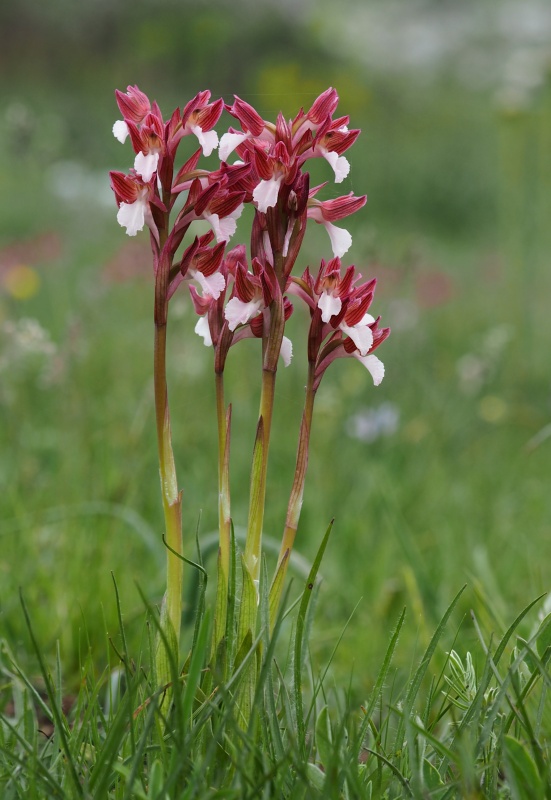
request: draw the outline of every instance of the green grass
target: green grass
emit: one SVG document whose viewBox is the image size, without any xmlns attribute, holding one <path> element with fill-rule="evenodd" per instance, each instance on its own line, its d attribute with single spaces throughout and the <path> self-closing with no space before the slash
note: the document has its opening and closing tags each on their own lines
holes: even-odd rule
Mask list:
<svg viewBox="0 0 551 800">
<path fill-rule="evenodd" d="M 318 673 L 311 664 L 304 682 L 300 666 L 307 650 L 311 591 L 322 550 L 308 579 L 295 621 L 293 659 L 280 656 L 281 614 L 270 640 L 265 628 L 232 678 L 215 692 L 207 669 L 210 614 L 200 614 L 191 655 L 178 678 L 177 665 L 172 687 L 174 705 L 169 717 L 161 709 L 162 691 L 153 691 L 154 633 L 160 624 L 149 606 L 145 615 L 141 648 L 136 653 L 127 643 L 122 607 L 118 606 L 120 641 L 105 671 L 98 677 L 89 652 L 81 660 L 79 689 L 67 704 L 60 653 L 51 672 L 47 667 L 26 607 L 24 612 L 35 655 L 40 666 L 40 684 L 19 665 L 5 643 L 0 652 L 0 666 L 6 700 L 0 722 L 0 784 L 5 798 L 287 797 L 291 798 L 454 797 L 544 798 L 550 794 L 547 732 L 549 676 L 547 666 L 551 652 L 548 617 L 531 638 L 514 645 L 521 620 L 532 612 L 533 603 L 521 612 L 496 644 L 478 636 L 485 660 L 476 670 L 469 651 L 464 658 L 452 649 L 442 670 L 433 662 L 463 592 L 457 593 L 406 677 L 394 665 L 406 612 L 400 614 L 365 705 L 358 707 L 350 690 L 328 688 L 329 660 Z M 256 693 L 248 726 L 241 725 L 240 687 L 260 645 Z M 261 600 L 262 620 L 268 621 L 268 589 Z"/>
</svg>

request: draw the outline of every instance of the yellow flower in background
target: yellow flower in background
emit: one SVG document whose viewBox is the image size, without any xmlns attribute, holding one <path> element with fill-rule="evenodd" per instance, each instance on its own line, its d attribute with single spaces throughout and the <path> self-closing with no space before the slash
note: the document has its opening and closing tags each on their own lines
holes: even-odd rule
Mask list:
<svg viewBox="0 0 551 800">
<path fill-rule="evenodd" d="M 40 277 L 37 271 L 28 265 L 22 264 L 16 264 L 8 269 L 1 278 L 1 283 L 6 292 L 17 300 L 25 300 L 34 296 L 38 291 L 40 287 Z"/>
<path fill-rule="evenodd" d="M 480 417 L 486 422 L 494 424 L 500 423 L 506 418 L 508 411 L 507 403 L 500 397 L 492 395 L 487 395 L 482 397 L 478 405 L 478 412 Z"/>
</svg>

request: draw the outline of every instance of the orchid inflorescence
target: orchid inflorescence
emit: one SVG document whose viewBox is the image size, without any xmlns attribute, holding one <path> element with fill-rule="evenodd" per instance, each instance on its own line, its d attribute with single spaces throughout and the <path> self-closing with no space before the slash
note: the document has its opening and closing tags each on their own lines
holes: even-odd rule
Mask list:
<svg viewBox="0 0 551 800">
<path fill-rule="evenodd" d="M 246 337 L 262 340 L 262 392 L 253 460 L 249 516 L 243 561 L 244 576 L 258 592 L 267 464 L 276 371 L 280 356 L 286 366 L 292 358 L 292 342 L 284 335 L 286 322 L 294 310 L 290 297 L 302 300 L 310 311 L 310 325 L 307 344 L 308 380 L 294 478 L 280 553 L 270 595 L 271 622 L 276 614 L 302 503 L 314 398 L 326 368 L 337 358 L 355 357 L 368 369 L 376 386 L 382 381 L 385 368 L 374 352 L 389 334 L 369 312 L 374 294 L 376 279 L 365 281 L 354 266 L 343 267 L 341 260 L 353 243 L 349 232 L 335 223 L 363 208 L 367 197 L 350 194 L 327 200 L 317 198 L 326 184 L 311 187 L 306 166 L 309 159 L 326 159 L 338 184 L 346 178 L 351 166 L 343 154 L 353 145 L 361 131 L 348 128 L 348 116 L 335 117 L 339 96 L 333 87 L 320 94 L 306 113 L 302 108 L 292 121 L 279 114 L 275 122 L 265 121 L 251 105 L 236 96 L 231 105 L 212 99 L 209 91 L 199 92 L 181 111 L 178 107 L 165 121 L 158 106 L 134 85 L 115 93 L 122 120 L 116 121 L 112 132 L 122 143 L 129 137 L 136 156 L 129 173 L 111 172 L 111 183 L 118 206 L 117 220 L 130 237 L 149 227 L 155 279 L 155 392 L 160 466 L 167 540 L 169 547 L 167 592 L 161 618 L 169 639 L 179 637 L 182 580 L 181 495 L 177 488 L 171 440 L 165 362 L 168 303 L 182 282 L 187 285 L 198 318 L 195 330 L 214 351 L 219 439 L 219 498 L 220 537 L 217 615 L 215 622 L 215 647 L 225 636 L 231 529 L 228 474 L 231 409 L 224 401 L 223 374 L 229 348 Z M 299 276 L 294 270 L 309 219 L 325 227 L 330 239 L 332 259 L 322 261 L 316 275 L 307 267 Z M 244 244 L 227 249 L 246 203 L 254 207 L 249 259 Z M 199 146 L 180 168 L 175 165 L 179 144 L 187 136 L 196 137 Z M 225 109 L 239 125 L 218 137 L 214 129 Z M 192 224 L 201 221 L 209 227 L 206 233 L 196 234 L 186 248 L 181 245 Z M 199 167 L 200 156 L 211 156 L 218 147 L 217 169 L 209 170 Z M 248 619 L 239 625 L 242 636 L 254 625 L 255 613 L 248 609 Z"/>
<path fill-rule="evenodd" d="M 313 313 L 320 308 L 322 322 L 330 324 L 324 333 L 340 331 L 348 335 L 338 355 L 355 355 L 368 367 L 377 385 L 385 374 L 381 362 L 367 356 L 388 336 L 388 329 L 379 330 L 377 321 L 367 313 L 376 281 L 356 286 L 362 277 L 351 266 L 341 278 L 341 259 L 353 243 L 349 232 L 332 224 L 362 208 L 367 198 L 351 194 L 322 202 L 315 197 L 322 187 L 309 188 L 309 175 L 302 170 L 307 159 L 322 156 L 331 164 L 337 184 L 349 174 L 350 165 L 342 154 L 355 142 L 360 130 L 347 130 L 348 117 L 332 118 L 339 97 L 332 87 L 319 96 L 306 114 L 302 111 L 289 123 L 279 114 L 276 124 L 265 121 L 248 103 L 238 98 L 225 109 L 241 123 L 241 133 L 231 128 L 219 140 L 214 128 L 225 106 L 221 99 L 210 104 L 210 91 L 202 91 L 165 123 L 158 106 L 136 87 L 129 86 L 126 93 L 116 91 L 118 105 L 124 119 L 116 122 L 112 132 L 123 143 L 129 134 L 136 156 L 130 175 L 112 171 L 111 180 L 119 208 L 117 219 L 131 237 L 148 225 L 157 266 L 168 255 L 172 260 L 192 222 L 203 219 L 212 227 L 208 234 L 197 236 L 171 272 L 168 293 L 169 299 L 181 281 L 187 279 L 199 321 L 195 329 L 208 345 L 216 345 L 225 322 L 232 333 L 241 325 L 235 339 L 261 335 L 263 311 L 272 303 L 276 281 L 280 292 L 298 295 L 304 299 Z M 299 280 L 291 274 L 309 218 L 325 226 L 329 233 L 334 259 L 322 264 L 315 282 L 307 270 Z M 252 203 L 256 210 L 251 243 L 252 273 L 248 266 L 243 245 L 224 256 L 226 245 L 232 237 L 245 203 Z M 174 176 L 174 161 L 179 143 L 187 135 L 197 136 L 200 147 Z M 214 172 L 196 168 L 201 154 L 208 156 L 219 146 L 220 167 Z M 182 193 L 188 194 L 167 237 L 166 217 Z M 225 307 L 218 300 L 231 281 L 234 289 Z M 226 160 L 236 150 L 240 159 L 229 165 Z M 290 347 L 287 343 L 283 355 L 286 364 L 289 360 Z M 160 243 L 160 230 L 165 232 L 163 248 Z M 293 308 L 286 304 L 287 317 Z"/>
</svg>

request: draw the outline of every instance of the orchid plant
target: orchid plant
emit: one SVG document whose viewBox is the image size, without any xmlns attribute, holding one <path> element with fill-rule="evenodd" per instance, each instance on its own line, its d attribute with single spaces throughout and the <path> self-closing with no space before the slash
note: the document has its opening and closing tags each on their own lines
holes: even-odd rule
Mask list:
<svg viewBox="0 0 551 800">
<path fill-rule="evenodd" d="M 291 298 L 306 305 L 311 319 L 307 336 L 307 384 L 294 473 L 279 555 L 269 591 L 269 625 L 273 627 L 280 607 L 285 578 L 299 523 L 307 469 L 315 394 L 330 363 L 340 358 L 354 357 L 367 368 L 376 386 L 382 381 L 385 368 L 374 352 L 390 333 L 370 312 L 376 279 L 364 280 L 354 266 L 343 266 L 341 260 L 353 243 L 349 232 L 335 224 L 363 207 L 367 197 L 350 194 L 322 201 L 318 196 L 327 184 L 311 187 L 306 166 L 309 159 L 325 158 L 337 184 L 348 176 L 350 165 L 344 154 L 354 143 L 361 131 L 348 128 L 349 117 L 336 115 L 339 94 L 331 87 L 318 97 L 306 113 L 302 108 L 292 121 L 279 114 L 275 122 L 265 121 L 251 105 L 236 96 L 231 106 L 203 91 L 165 120 L 157 103 L 152 101 L 136 85 L 115 93 L 122 120 L 115 122 L 112 133 L 123 143 L 129 137 L 136 157 L 128 174 L 116 171 L 109 173 L 118 208 L 117 220 L 130 237 L 147 227 L 150 233 L 154 282 L 154 381 L 157 439 L 167 552 L 167 585 L 161 611 L 159 642 L 157 648 L 157 685 L 170 684 L 169 657 L 178 658 L 182 605 L 184 549 L 182 534 L 182 493 L 178 487 L 173 451 L 166 374 L 166 336 L 170 301 L 177 290 L 187 289 L 198 320 L 194 330 L 213 351 L 218 440 L 219 537 L 218 578 L 212 646 L 212 670 L 229 634 L 239 647 L 256 636 L 267 472 L 276 376 L 280 358 L 287 367 L 294 349 L 284 330 L 293 309 Z M 261 348 L 261 397 L 252 461 L 247 529 L 242 562 L 243 578 L 239 620 L 234 621 L 228 605 L 232 551 L 232 521 L 229 485 L 231 406 L 226 404 L 223 373 L 230 348 L 246 338 L 256 338 Z M 296 265 L 309 220 L 326 227 L 333 257 L 322 261 L 317 271 L 308 267 L 297 273 Z M 245 204 L 255 208 L 248 255 L 244 244 L 228 248 Z M 178 149 L 184 137 L 195 137 L 199 146 L 181 166 L 177 166 Z M 219 138 L 214 129 L 225 110 L 237 122 Z M 212 171 L 199 165 L 201 156 L 211 156 L 218 148 L 218 162 Z M 219 675 L 227 676 L 233 667 L 227 656 L 223 668 L 217 665 Z M 209 226 L 206 233 L 192 231 L 198 220 Z"/>
</svg>

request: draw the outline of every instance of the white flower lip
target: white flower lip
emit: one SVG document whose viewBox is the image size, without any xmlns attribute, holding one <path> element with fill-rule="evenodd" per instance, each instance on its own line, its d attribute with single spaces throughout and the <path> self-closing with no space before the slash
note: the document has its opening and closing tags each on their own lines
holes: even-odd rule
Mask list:
<svg viewBox="0 0 551 800">
<path fill-rule="evenodd" d="M 205 346 L 212 346 L 213 343 L 212 340 L 209 326 L 207 317 L 206 315 L 200 317 L 196 324 L 194 329 L 197 334 L 203 338 Z"/>
<path fill-rule="evenodd" d="M 280 352 L 280 356 L 284 363 L 285 367 L 289 366 L 291 362 L 293 353 L 293 348 L 291 340 L 287 337 L 283 335 L 282 342 Z"/>
<path fill-rule="evenodd" d="M 256 204 L 259 211 L 265 214 L 269 207 L 276 206 L 280 186 L 283 176 L 279 175 L 266 180 L 262 180 L 255 188 L 253 192 L 253 199 Z"/>
<path fill-rule="evenodd" d="M 239 324 L 245 324 L 259 311 L 262 306 L 263 302 L 260 298 L 245 302 L 236 297 L 232 297 L 228 302 L 225 308 L 224 312 L 230 331 L 234 331 Z"/>
<path fill-rule="evenodd" d="M 373 343 L 373 335 L 371 330 L 368 326 L 366 321 L 364 324 L 365 316 L 364 319 L 359 323 L 353 326 L 349 326 L 342 321 L 340 325 L 341 330 L 351 338 L 359 352 L 361 356 L 366 356 Z"/>
<path fill-rule="evenodd" d="M 204 133 L 200 126 L 196 125 L 191 127 L 191 130 L 197 138 L 202 148 L 204 156 L 209 156 L 218 146 L 218 136 L 216 132 L 211 130 Z"/>
<path fill-rule="evenodd" d="M 347 177 L 350 171 L 350 165 L 348 161 L 344 156 L 340 156 L 334 151 L 325 151 L 322 152 L 323 156 L 329 163 L 333 169 L 335 176 L 335 182 L 340 183 Z"/>
<path fill-rule="evenodd" d="M 342 307 L 342 302 L 340 298 L 324 290 L 318 300 L 318 306 L 322 312 L 322 320 L 324 323 L 328 323 L 332 316 L 338 315 Z"/>
<path fill-rule="evenodd" d="M 383 362 L 376 356 L 372 354 L 363 356 L 356 352 L 352 354 L 367 368 L 371 375 L 375 386 L 378 386 L 384 378 L 385 370 Z"/>
<path fill-rule="evenodd" d="M 236 148 L 239 144 L 249 137 L 249 134 L 245 133 L 235 133 L 227 132 L 220 137 L 219 152 L 219 157 L 221 161 L 226 162 L 229 156 Z"/>
<path fill-rule="evenodd" d="M 134 236 L 143 229 L 145 222 L 145 215 L 146 203 L 143 197 L 139 197 L 136 201 L 130 204 L 122 202 L 117 213 L 117 220 L 121 226 L 126 228 L 127 235 Z"/>
<path fill-rule="evenodd" d="M 225 217 L 221 218 L 215 213 L 211 214 L 205 213 L 203 216 L 209 223 L 214 231 L 217 243 L 230 240 L 235 233 L 237 226 L 237 222 L 244 208 L 244 204 L 242 202 L 232 213 Z"/>
<path fill-rule="evenodd" d="M 329 222 L 323 222 L 324 226 L 326 229 L 330 239 L 334 257 L 338 257 L 340 258 L 345 255 L 352 245 L 352 237 L 348 230 L 340 228 Z"/>
<path fill-rule="evenodd" d="M 198 282 L 203 289 L 204 295 L 208 295 L 216 300 L 225 287 L 225 281 L 224 277 L 221 273 L 216 272 L 209 276 L 205 276 L 198 270 L 194 272 L 193 276 Z"/>
<path fill-rule="evenodd" d="M 159 157 L 159 152 L 153 152 L 146 154 L 140 152 L 135 156 L 134 168 L 137 174 L 142 177 L 143 181 L 148 184 L 157 169 Z"/>
<path fill-rule="evenodd" d="M 127 124 L 124 120 L 117 120 L 114 124 L 112 130 L 114 136 L 119 142 L 124 143 L 129 134 L 129 130 Z"/>
</svg>

